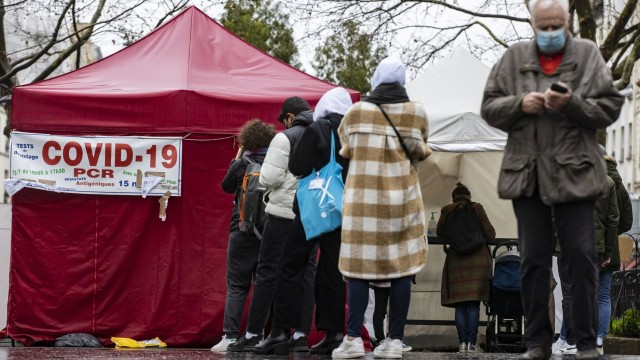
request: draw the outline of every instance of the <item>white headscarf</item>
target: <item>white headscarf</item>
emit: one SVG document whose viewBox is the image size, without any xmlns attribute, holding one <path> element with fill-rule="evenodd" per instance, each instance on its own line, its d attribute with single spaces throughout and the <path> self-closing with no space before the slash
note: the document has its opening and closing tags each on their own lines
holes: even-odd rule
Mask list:
<svg viewBox="0 0 640 360">
<path fill-rule="evenodd" d="M 334 113 L 344 115 L 351 106 L 352 102 L 350 95 L 343 87 L 337 87 L 325 93 L 318 102 L 314 111 L 313 116 L 314 121 L 324 118 L 329 114 Z"/>
<path fill-rule="evenodd" d="M 383 59 L 377 67 L 371 80 L 371 88 L 373 90 L 381 84 L 386 83 L 398 83 L 404 87 L 405 81 L 405 75 L 406 69 L 399 55 L 395 54 Z"/>
</svg>

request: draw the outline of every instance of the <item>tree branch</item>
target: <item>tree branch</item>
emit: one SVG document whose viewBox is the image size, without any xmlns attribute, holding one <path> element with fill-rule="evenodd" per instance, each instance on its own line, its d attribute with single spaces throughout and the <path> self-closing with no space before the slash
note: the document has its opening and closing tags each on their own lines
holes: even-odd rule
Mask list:
<svg viewBox="0 0 640 360">
<path fill-rule="evenodd" d="M 624 46 L 619 50 L 618 54 L 612 63 L 611 68 L 613 73 L 618 67 L 618 65 L 624 56 L 631 45 L 633 45 L 633 41 L 629 41 L 624 44 Z M 622 62 L 623 63 L 627 62 L 626 61 L 626 57 Z"/>
<path fill-rule="evenodd" d="M 189 2 L 189 0 L 181 0 L 181 2 L 180 2 L 171 9 L 161 18 L 157 21 L 153 29 L 155 29 L 162 25 L 167 18 L 171 16 L 175 13 L 185 8 L 185 7 Z"/>
<path fill-rule="evenodd" d="M 6 50 L 6 43 L 4 23 L 4 19 L 6 12 L 4 2 L 4 0 L 0 0 L 0 49 L 3 49 L 3 51 L 0 55 L 0 70 L 2 75 L 7 74 L 11 67 L 9 64 L 8 58 Z M 10 77 L 8 82 L 11 88 L 14 84 Z"/>
<path fill-rule="evenodd" d="M 0 8 L 3 10 L 0 10 L 0 11 L 4 11 L 4 9 L 16 6 L 18 6 L 27 2 L 29 0 L 23 0 L 18 2 L 6 5 L 4 5 L 4 1 L 0 4 Z"/>
<path fill-rule="evenodd" d="M 497 37 L 491 30 L 487 25 L 482 22 L 478 21 L 475 21 L 471 24 L 476 24 L 484 28 L 489 35 L 499 44 L 503 46 L 504 48 L 508 48 L 509 45 Z"/>
<path fill-rule="evenodd" d="M 79 40 L 66 49 L 51 63 L 37 76 L 34 78 L 33 83 L 34 82 L 46 79 L 53 71 L 59 67 L 61 63 L 71 55 L 75 50 L 83 45 L 91 36 L 93 32 L 94 27 L 100 17 L 105 4 L 105 0 L 100 0 L 97 8 L 88 26 L 81 30 L 82 34 Z"/>
<path fill-rule="evenodd" d="M 616 22 L 609 32 L 605 40 L 600 47 L 600 51 L 605 60 L 608 61 L 613 55 L 616 49 L 616 46 L 625 35 L 625 29 L 627 24 L 634 14 L 637 14 L 636 8 L 638 5 L 638 0 L 628 0 Z M 638 24 L 635 25 L 637 28 Z"/>
<path fill-rule="evenodd" d="M 73 3 L 72 8 L 72 23 L 74 31 L 76 35 L 76 41 L 79 42 L 80 40 L 80 36 L 78 33 L 77 21 L 76 12 L 76 0 L 72 0 Z M 78 47 L 76 54 L 75 65 L 76 65 L 76 69 L 80 69 L 81 51 L 81 47 Z"/>
<path fill-rule="evenodd" d="M 589 39 L 596 42 L 596 31 L 597 25 L 593 16 L 593 10 L 590 0 L 574 0 L 573 3 L 578 18 L 580 37 L 584 39 Z"/>
<path fill-rule="evenodd" d="M 57 23 L 54 29 L 54 32 L 49 42 L 37 53 L 28 61 L 19 66 L 13 68 L 2 76 L 0 78 L 0 83 L 4 82 L 15 75 L 20 71 L 27 68 L 33 64 L 44 55 L 46 54 L 48 50 L 56 44 L 57 40 L 56 40 L 64 19 L 66 14 L 71 6 L 74 0 L 70 0 L 64 8 L 61 14 L 58 19 Z"/>
<path fill-rule="evenodd" d="M 640 58 L 640 34 L 635 34 L 637 35 L 633 46 L 629 54 L 626 59 L 623 73 L 617 86 L 618 89 L 624 89 L 630 82 L 633 69 L 635 63 L 638 58 Z"/>
<path fill-rule="evenodd" d="M 415 2 L 423 3 L 427 3 L 441 6 L 466 14 L 471 15 L 475 17 L 490 18 L 501 19 L 519 22 L 529 23 L 529 18 L 524 18 L 507 15 L 499 14 L 490 14 L 472 11 L 441 0 L 416 0 Z M 404 3 L 413 2 L 411 1 L 402 1 L 397 5 Z"/>
</svg>

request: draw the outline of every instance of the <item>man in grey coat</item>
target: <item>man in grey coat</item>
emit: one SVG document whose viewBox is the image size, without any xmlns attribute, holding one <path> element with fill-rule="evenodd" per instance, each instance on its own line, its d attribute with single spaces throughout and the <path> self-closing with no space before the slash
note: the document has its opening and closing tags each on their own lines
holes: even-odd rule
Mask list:
<svg viewBox="0 0 640 360">
<path fill-rule="evenodd" d="M 596 347 L 596 327 L 597 261 L 595 249 L 593 213 L 595 201 L 606 188 L 606 169 L 595 138 L 596 129 L 607 127 L 618 118 L 624 100 L 613 85 L 611 74 L 593 42 L 574 38 L 568 33 L 569 7 L 568 0 L 530 0 L 531 23 L 536 35 L 534 40 L 512 45 L 493 68 L 486 85 L 482 107 L 482 117 L 491 125 L 509 133 L 498 185 L 499 197 L 512 200 L 518 222 L 519 244 L 521 255 L 523 308 L 527 319 L 524 340 L 528 350 L 520 359 L 549 359 L 553 332 L 547 309 L 549 300 L 553 243 L 553 221 L 557 228 L 558 242 L 567 256 L 572 297 L 581 300 L 572 302 L 573 321 L 572 327 L 578 348 L 577 359 L 599 359 Z"/>
</svg>

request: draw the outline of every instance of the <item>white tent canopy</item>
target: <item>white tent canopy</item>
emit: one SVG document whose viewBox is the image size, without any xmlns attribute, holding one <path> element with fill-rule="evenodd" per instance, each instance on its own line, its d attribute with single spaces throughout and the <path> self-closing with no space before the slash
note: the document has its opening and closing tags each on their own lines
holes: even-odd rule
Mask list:
<svg viewBox="0 0 640 360">
<path fill-rule="evenodd" d="M 471 190 L 473 200 L 482 204 L 495 228 L 499 238 L 517 238 L 517 232 L 515 218 L 510 201 L 500 200 L 497 194 L 497 182 L 507 137 L 506 133 L 490 126 L 479 116 L 483 92 L 490 70 L 465 49 L 459 46 L 448 56 L 432 66 L 425 73 L 406 85 L 409 99 L 423 103 L 429 118 L 429 145 L 434 152 L 428 159 L 420 164 L 420 178 L 425 206 L 429 219 L 431 212 L 440 212 L 441 207 L 451 202 L 451 192 L 459 180 Z"/>
<path fill-rule="evenodd" d="M 484 87 L 490 70 L 465 49 L 458 46 L 450 55 L 434 65 L 426 72 L 407 85 L 406 89 L 411 100 L 423 103 L 427 112 L 430 127 L 429 144 L 433 150 L 438 151 L 467 152 L 474 151 L 499 151 L 504 149 L 507 136 L 504 132 L 488 125 L 479 115 Z"/>
</svg>

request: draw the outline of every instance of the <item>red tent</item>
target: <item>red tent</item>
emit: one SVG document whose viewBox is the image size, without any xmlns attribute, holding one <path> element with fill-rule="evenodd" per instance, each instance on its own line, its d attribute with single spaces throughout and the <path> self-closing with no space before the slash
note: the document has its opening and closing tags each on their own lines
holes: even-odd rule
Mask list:
<svg viewBox="0 0 640 360">
<path fill-rule="evenodd" d="M 209 346 L 221 336 L 225 296 L 226 251 L 233 196 L 221 192 L 220 183 L 236 150 L 233 135 L 245 120 L 255 117 L 274 122 L 284 99 L 297 94 L 315 105 L 323 93 L 335 86 L 297 70 L 267 55 L 236 37 L 195 7 L 190 7 L 157 30 L 118 53 L 77 71 L 48 80 L 16 88 L 13 93 L 12 130 L 71 135 L 120 135 L 183 136 L 182 196 L 170 198 L 165 222 L 158 219 L 158 197 L 67 194 L 25 188 L 13 197 L 10 283 L 6 334 L 21 342 L 49 340 L 68 333 L 91 333 L 104 340 L 117 336 L 143 340 L 158 336 L 171 346 Z M 359 98 L 358 92 L 351 92 L 354 101 Z"/>
</svg>

